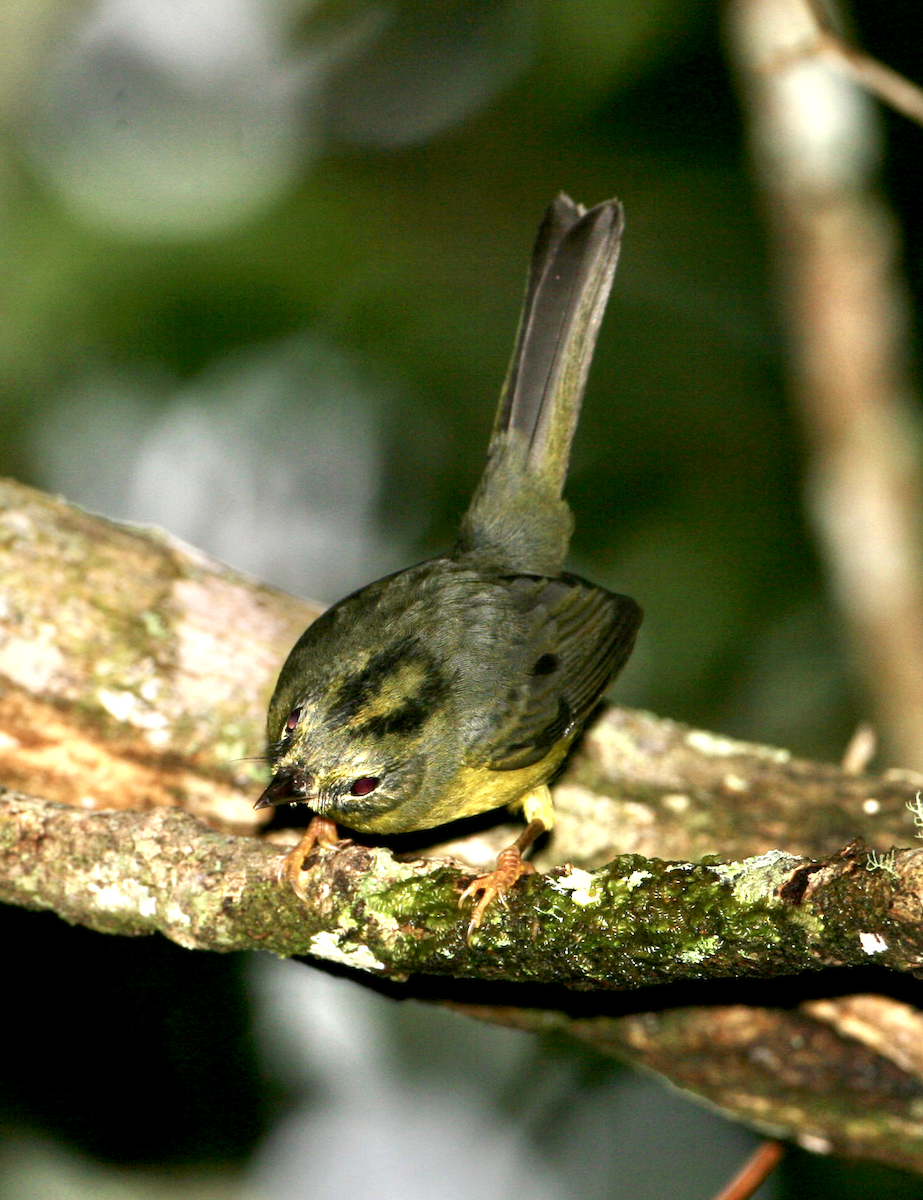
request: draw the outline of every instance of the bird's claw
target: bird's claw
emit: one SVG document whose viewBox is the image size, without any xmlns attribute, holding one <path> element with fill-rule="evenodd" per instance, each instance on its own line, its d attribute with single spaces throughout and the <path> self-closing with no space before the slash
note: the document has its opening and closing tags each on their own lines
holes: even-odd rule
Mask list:
<svg viewBox="0 0 923 1200">
<path fill-rule="evenodd" d="M 279 869 L 279 884 L 287 882 L 302 901 L 308 904 L 309 898 L 301 882 L 301 873 L 307 858 L 316 845 L 335 846 L 350 844 L 338 838 L 336 824 L 325 817 L 314 816 L 297 844 L 284 856 Z"/>
<path fill-rule="evenodd" d="M 473 899 L 481 892 L 481 897 L 476 903 L 469 922 L 466 936 L 466 940 L 470 945 L 472 936 L 479 927 L 487 910 L 495 900 L 504 907 L 508 905 L 507 894 L 520 877 L 536 872 L 534 866 L 529 862 L 523 861 L 518 847 L 514 845 L 502 851 L 498 857 L 495 869 L 489 874 L 477 877 L 470 882 L 458 898 L 460 908 L 469 900 Z"/>
</svg>

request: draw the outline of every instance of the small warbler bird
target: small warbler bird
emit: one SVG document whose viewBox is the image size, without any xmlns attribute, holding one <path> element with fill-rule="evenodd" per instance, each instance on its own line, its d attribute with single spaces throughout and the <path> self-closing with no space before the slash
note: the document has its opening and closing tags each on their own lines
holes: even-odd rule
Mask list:
<svg viewBox="0 0 923 1200">
<path fill-rule="evenodd" d="M 519 838 L 499 855 L 495 871 L 471 881 L 459 903 L 478 898 L 469 923 L 469 940 L 490 903 L 532 868 L 521 855 L 555 820 L 548 782 L 632 648 L 643 613 L 633 599 L 607 591 L 562 570 L 574 520 L 561 494 L 592 354 L 616 267 L 623 224 L 621 204 L 611 200 L 587 211 L 562 194 L 549 207 L 537 235 L 514 354 L 499 402 L 486 465 L 452 552 L 372 583 L 333 605 L 304 632 L 282 668 L 268 712 L 268 735 L 273 776 L 255 807 L 304 802 L 315 814 L 298 846 L 286 856 L 284 873 L 301 897 L 300 871 L 314 843 L 335 844 L 338 822 L 356 831 L 389 834 L 425 829 L 505 805 L 523 812 L 527 825 Z"/>
</svg>

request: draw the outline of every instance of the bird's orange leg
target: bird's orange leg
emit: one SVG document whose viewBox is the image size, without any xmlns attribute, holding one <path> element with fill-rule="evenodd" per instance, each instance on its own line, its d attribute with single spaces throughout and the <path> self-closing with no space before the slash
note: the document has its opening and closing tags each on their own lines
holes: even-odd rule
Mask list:
<svg viewBox="0 0 923 1200">
<path fill-rule="evenodd" d="M 474 879 L 463 892 L 459 900 L 460 907 L 468 900 L 482 894 L 473 911 L 466 934 L 469 944 L 473 934 L 479 926 L 488 907 L 497 899 L 504 904 L 506 894 L 521 876 L 536 872 L 531 862 L 523 862 L 522 855 L 547 828 L 543 820 L 533 818 L 513 844 L 506 848 L 498 855 L 494 871 Z"/>
<path fill-rule="evenodd" d="M 307 902 L 308 898 L 302 886 L 300 877 L 305 861 L 315 845 L 335 846 L 339 843 L 336 823 L 330 819 L 314 815 L 297 845 L 285 855 L 280 868 L 280 882 L 287 880 L 302 901 Z"/>
</svg>

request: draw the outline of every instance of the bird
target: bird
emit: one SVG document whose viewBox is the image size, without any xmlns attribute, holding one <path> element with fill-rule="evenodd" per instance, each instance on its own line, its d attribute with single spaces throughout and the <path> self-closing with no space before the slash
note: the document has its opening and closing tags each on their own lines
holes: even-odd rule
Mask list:
<svg viewBox="0 0 923 1200">
<path fill-rule="evenodd" d="M 555 821 L 549 782 L 633 648 L 643 611 L 633 599 L 601 588 L 563 569 L 574 519 L 562 495 L 569 457 L 595 344 L 617 265 L 624 224 L 622 205 L 610 199 L 587 210 L 562 193 L 547 207 L 536 238 L 514 350 L 498 405 L 484 469 L 451 552 L 374 581 L 329 607 L 301 636 L 282 667 L 268 710 L 267 735 L 272 775 L 255 808 L 301 802 L 314 813 L 302 839 L 283 861 L 282 876 L 307 901 L 300 879 L 305 860 L 316 844 L 337 845 L 339 824 L 361 833 L 390 835 L 426 829 L 505 806 L 524 815 L 524 831 L 498 855 L 494 870 L 469 882 L 458 904 L 473 904 L 467 931 L 469 945 L 492 903 L 502 902 L 520 877 L 535 870 L 522 856 Z"/>
</svg>

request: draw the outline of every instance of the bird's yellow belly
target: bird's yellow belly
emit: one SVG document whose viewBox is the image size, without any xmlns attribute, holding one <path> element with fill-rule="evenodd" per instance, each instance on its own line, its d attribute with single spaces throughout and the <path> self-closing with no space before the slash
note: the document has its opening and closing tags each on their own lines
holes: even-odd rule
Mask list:
<svg viewBox="0 0 923 1200">
<path fill-rule="evenodd" d="M 456 774 L 451 784 L 438 796 L 429 796 L 422 793 L 398 808 L 372 817 L 361 825 L 352 825 L 363 832 L 391 834 L 430 828 L 504 806 L 515 808 L 554 774 L 566 755 L 573 738 L 568 738 L 553 746 L 546 757 L 527 767 L 506 771 L 480 767 L 462 767 Z M 549 803 L 542 806 L 544 824 L 550 829 L 554 822 Z"/>
</svg>

